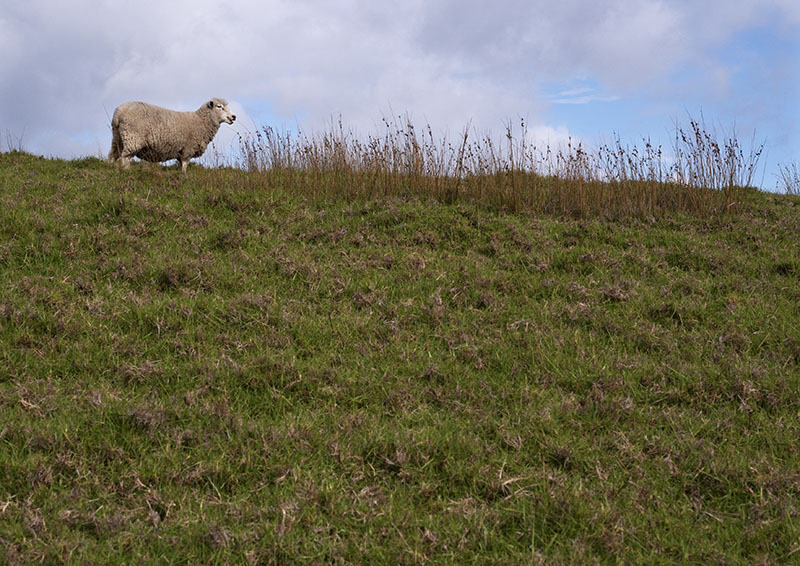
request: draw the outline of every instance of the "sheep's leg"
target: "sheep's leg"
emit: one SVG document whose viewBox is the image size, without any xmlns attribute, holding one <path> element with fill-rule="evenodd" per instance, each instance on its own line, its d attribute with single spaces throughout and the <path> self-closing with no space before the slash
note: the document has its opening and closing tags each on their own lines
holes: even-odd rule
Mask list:
<svg viewBox="0 0 800 566">
<path fill-rule="evenodd" d="M 113 163 L 119 156 L 119 152 L 118 150 L 116 138 L 113 138 L 112 141 L 111 148 L 109 152 L 107 160 L 109 163 Z"/>
<path fill-rule="evenodd" d="M 181 159 L 179 159 L 179 161 L 181 165 L 182 173 L 185 174 L 186 174 L 187 170 L 188 162 L 189 164 L 188 158 L 187 160 Z"/>
<path fill-rule="evenodd" d="M 112 163 L 120 158 L 121 150 L 121 142 L 119 134 L 117 131 L 114 131 L 112 135 L 112 142 L 110 151 L 108 155 L 108 162 Z"/>
</svg>

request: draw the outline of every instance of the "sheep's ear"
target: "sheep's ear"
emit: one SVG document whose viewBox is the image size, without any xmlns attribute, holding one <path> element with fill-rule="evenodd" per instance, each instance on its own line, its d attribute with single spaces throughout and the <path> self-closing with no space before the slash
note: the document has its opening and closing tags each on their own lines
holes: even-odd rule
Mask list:
<svg viewBox="0 0 800 566">
<path fill-rule="evenodd" d="M 213 100 L 212 100 L 207 103 L 208 108 L 212 108 L 214 107 L 214 103 Z"/>
</svg>

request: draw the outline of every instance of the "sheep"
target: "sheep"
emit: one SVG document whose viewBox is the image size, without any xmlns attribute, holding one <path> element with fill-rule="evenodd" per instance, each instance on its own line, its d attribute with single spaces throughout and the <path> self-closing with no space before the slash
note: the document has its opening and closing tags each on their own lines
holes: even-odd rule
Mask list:
<svg viewBox="0 0 800 566">
<path fill-rule="evenodd" d="M 216 134 L 222 122 L 233 123 L 237 117 L 229 110 L 226 99 L 213 98 L 193 112 L 179 112 L 141 102 L 126 102 L 117 107 L 112 117 L 112 143 L 108 158 L 109 163 L 119 161 L 124 169 L 130 168 L 130 159 L 134 156 L 147 161 L 160 162 L 176 159 L 180 162 L 182 171 L 185 175 L 189 159 L 200 157 Z"/>
</svg>

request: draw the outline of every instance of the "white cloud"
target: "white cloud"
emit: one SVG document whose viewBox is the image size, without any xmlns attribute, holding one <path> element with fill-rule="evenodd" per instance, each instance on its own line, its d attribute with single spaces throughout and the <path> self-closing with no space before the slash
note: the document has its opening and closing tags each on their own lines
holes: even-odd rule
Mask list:
<svg viewBox="0 0 800 566">
<path fill-rule="evenodd" d="M 528 142 L 532 145 L 538 148 L 550 148 L 555 151 L 564 149 L 569 145 L 575 146 L 584 142 L 570 133 L 566 126 L 555 127 L 540 125 L 529 129 L 528 134 Z"/>
<path fill-rule="evenodd" d="M 610 94 L 599 94 L 596 89 L 587 87 L 582 87 L 565 90 L 558 93 L 554 96 L 548 97 L 549 101 L 554 104 L 562 104 L 581 105 L 596 102 L 612 102 L 620 100 L 621 96 Z"/>
</svg>

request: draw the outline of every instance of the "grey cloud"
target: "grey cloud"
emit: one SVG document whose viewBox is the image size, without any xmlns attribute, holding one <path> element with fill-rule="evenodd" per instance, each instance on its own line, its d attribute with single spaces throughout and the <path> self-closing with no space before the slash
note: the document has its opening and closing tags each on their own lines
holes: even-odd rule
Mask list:
<svg viewBox="0 0 800 566">
<path fill-rule="evenodd" d="M 623 0 L 609 2 L 567 1 L 555 3 L 542 0 L 500 0 L 489 5 L 481 0 L 440 0 L 427 14 L 426 21 L 418 36 L 421 43 L 431 52 L 457 58 L 467 67 L 473 67 L 483 72 L 508 76 L 523 70 L 535 80 L 558 80 L 578 74 L 600 74 L 603 80 L 628 82 L 634 78 L 641 80 L 643 74 L 657 74 L 674 65 L 680 55 L 680 13 L 671 5 L 653 0 L 632 2 Z"/>
</svg>

